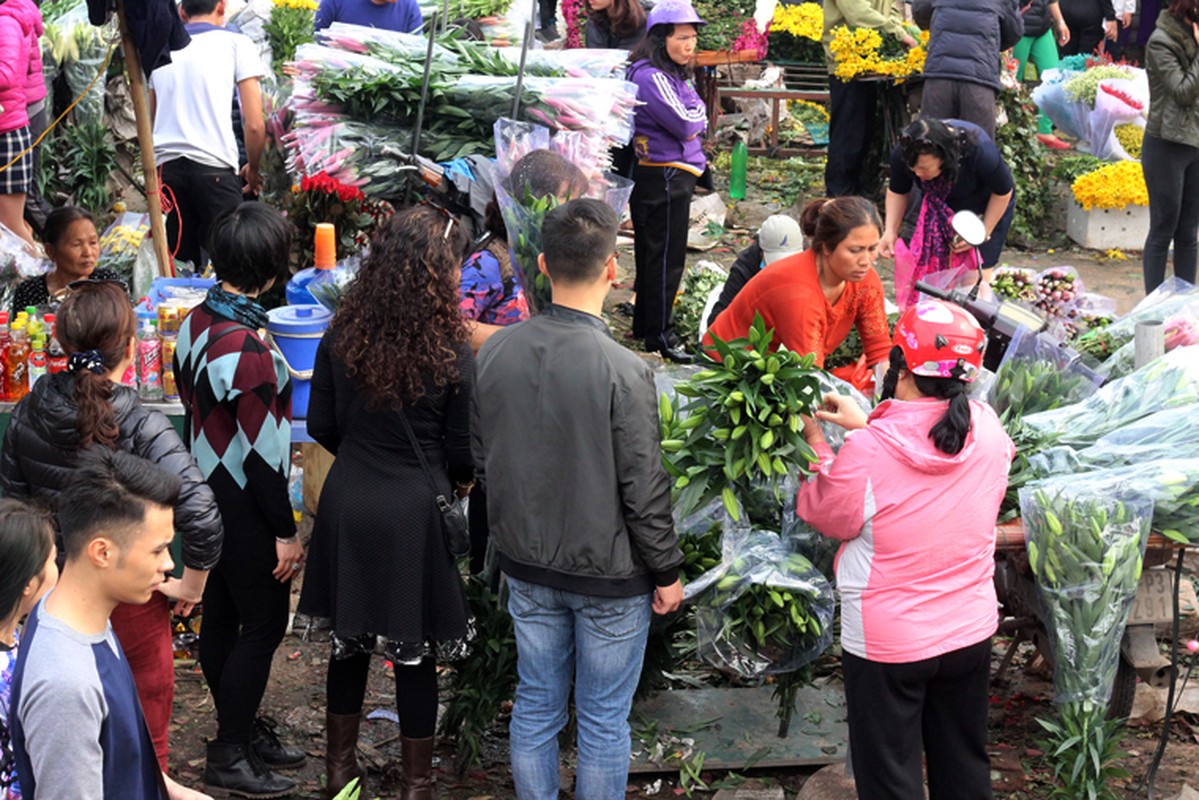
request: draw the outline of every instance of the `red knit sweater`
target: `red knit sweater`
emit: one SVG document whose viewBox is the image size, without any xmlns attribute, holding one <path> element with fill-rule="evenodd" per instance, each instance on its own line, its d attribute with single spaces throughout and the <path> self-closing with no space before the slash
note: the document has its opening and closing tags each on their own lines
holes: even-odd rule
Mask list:
<svg viewBox="0 0 1199 800">
<path fill-rule="evenodd" d="M 766 267 L 751 279 L 707 331 L 725 341 L 746 336 L 756 314 L 760 312 L 767 327 L 776 329 L 772 347 L 784 344 L 792 351 L 815 354 L 817 364 L 823 368 L 825 357 L 845 340 L 852 326 L 856 325 L 864 346 L 867 364 L 871 366 L 887 358 L 891 345 L 884 307 L 884 291 L 879 277 L 873 268 L 861 282 L 847 282 L 840 298 L 833 305 L 827 301 L 819 281 L 814 250 L 807 250 L 795 255 L 781 259 Z"/>
</svg>

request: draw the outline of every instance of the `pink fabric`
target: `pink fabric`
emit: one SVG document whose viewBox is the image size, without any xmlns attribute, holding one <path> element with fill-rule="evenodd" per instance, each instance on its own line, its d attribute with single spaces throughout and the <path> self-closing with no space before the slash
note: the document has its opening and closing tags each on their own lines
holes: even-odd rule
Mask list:
<svg viewBox="0 0 1199 800">
<path fill-rule="evenodd" d="M 26 88 L 29 60 L 29 39 L 25 29 L 25 11 L 6 2 L 0 5 L 0 52 L 3 56 L 0 60 L 0 108 L 0 133 L 6 133 L 28 125 L 28 117 L 26 109 Z"/>
<path fill-rule="evenodd" d="M 43 18 L 39 7 L 31 0 L 6 0 L 5 4 L 14 4 L 14 10 L 21 14 L 23 29 L 29 42 L 28 74 L 26 80 L 26 107 L 46 98 L 46 88 L 39 40 L 43 33 Z"/>
<path fill-rule="evenodd" d="M 937 450 L 928 435 L 947 407 L 947 400 L 885 401 L 872 413 L 868 427 L 850 434 L 835 460 L 827 446 L 818 449 L 822 471 L 799 488 L 798 516 L 828 537 L 843 540 L 836 559 L 836 580 L 842 606 L 842 646 L 847 652 L 880 663 L 907 663 L 934 657 L 983 641 L 995 632 L 999 616 L 993 582 L 996 514 L 1005 491 L 1014 447 L 989 405 L 971 401 L 972 430 L 962 451 L 952 457 Z"/>
</svg>

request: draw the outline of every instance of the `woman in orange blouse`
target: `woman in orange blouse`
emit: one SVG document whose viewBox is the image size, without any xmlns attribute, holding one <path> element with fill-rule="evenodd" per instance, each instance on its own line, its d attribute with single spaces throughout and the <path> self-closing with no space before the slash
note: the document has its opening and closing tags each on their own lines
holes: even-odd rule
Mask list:
<svg viewBox="0 0 1199 800">
<path fill-rule="evenodd" d="M 782 345 L 801 354 L 815 353 L 817 365 L 823 367 L 825 358 L 843 342 L 855 325 L 863 344 L 868 367 L 885 361 L 892 346 L 885 313 L 883 285 L 873 267 L 883 227 L 874 205 L 863 198 L 848 196 L 830 200 L 820 199 L 809 202 L 801 213 L 801 228 L 811 244 L 808 250 L 772 263 L 751 279 L 707 331 L 725 341 L 745 336 L 758 312 L 768 328 L 775 328 L 774 346 Z"/>
</svg>

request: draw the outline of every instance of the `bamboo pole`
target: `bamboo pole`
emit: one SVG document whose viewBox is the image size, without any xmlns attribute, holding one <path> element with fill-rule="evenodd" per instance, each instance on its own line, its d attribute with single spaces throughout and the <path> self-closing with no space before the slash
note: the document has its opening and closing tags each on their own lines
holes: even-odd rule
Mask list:
<svg viewBox="0 0 1199 800">
<path fill-rule="evenodd" d="M 138 144 L 142 159 L 145 191 L 150 220 L 151 235 L 160 277 L 174 275 L 173 265 L 166 239 L 165 223 L 161 207 L 161 196 L 153 150 L 152 129 L 145 85 L 139 54 L 129 35 L 126 19 L 125 0 L 117 0 L 117 11 L 121 41 L 125 59 L 137 130 Z"/>
</svg>

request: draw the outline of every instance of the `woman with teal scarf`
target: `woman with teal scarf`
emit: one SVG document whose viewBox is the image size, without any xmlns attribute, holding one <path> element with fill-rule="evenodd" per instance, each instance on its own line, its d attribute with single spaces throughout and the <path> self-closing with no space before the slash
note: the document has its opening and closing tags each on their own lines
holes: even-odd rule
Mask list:
<svg viewBox="0 0 1199 800">
<path fill-rule="evenodd" d="M 194 458 L 216 498 L 226 530 L 221 558 L 210 574 L 203 596 L 204 620 L 199 642 L 201 663 L 217 709 L 217 737 L 208 743 L 204 783 L 242 796 L 281 796 L 295 790 L 296 783 L 273 769 L 302 765 L 305 753 L 281 745 L 272 720 L 256 716 L 268 682 L 272 657 L 287 628 L 291 580 L 302 566 L 305 552 L 298 540 L 289 496 L 291 385 L 286 364 L 259 336 L 268 316 L 255 299 L 287 274 L 292 226 L 276 211 L 259 203 L 244 203 L 215 221 L 208 250 L 218 279 L 206 298 L 181 324 L 175 357 L 175 375 L 187 418 L 186 436 Z"/>
</svg>

